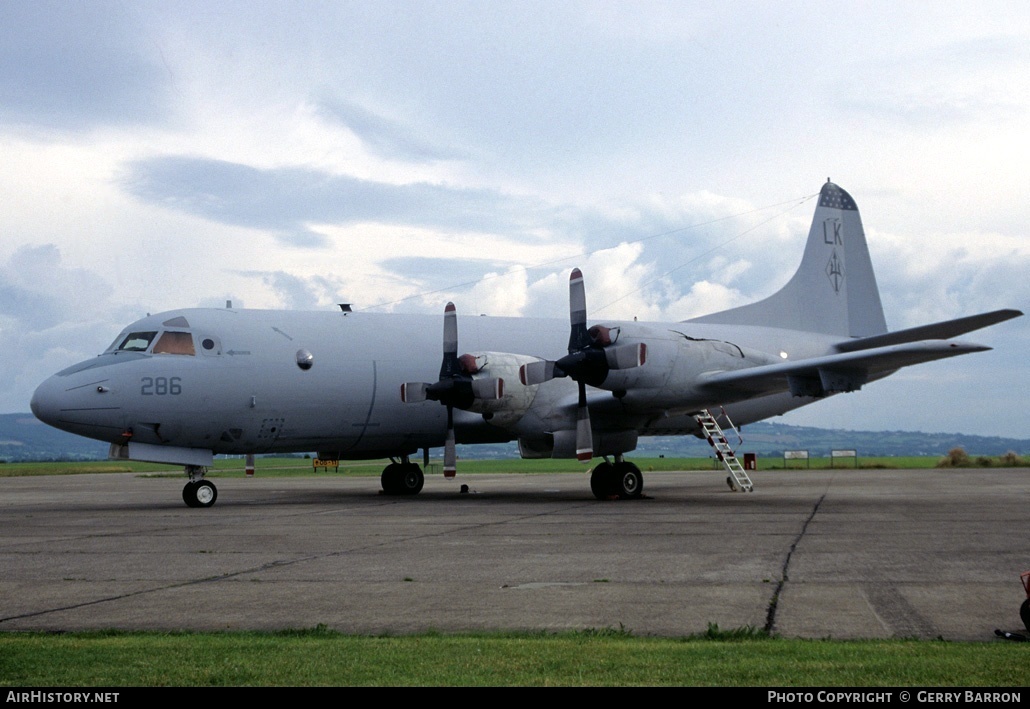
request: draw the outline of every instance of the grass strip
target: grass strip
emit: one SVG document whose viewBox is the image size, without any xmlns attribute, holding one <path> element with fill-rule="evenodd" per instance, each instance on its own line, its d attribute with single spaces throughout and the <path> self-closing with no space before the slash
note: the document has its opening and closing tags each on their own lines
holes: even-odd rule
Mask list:
<svg viewBox="0 0 1030 709">
<path fill-rule="evenodd" d="M 883 687 L 902 686 L 1027 687 L 1030 683 L 1030 644 L 1005 642 L 975 643 L 905 640 L 837 641 L 770 638 L 749 630 L 723 633 L 711 628 L 706 634 L 685 638 L 638 637 L 618 630 L 517 634 L 425 634 L 410 636 L 347 636 L 320 627 L 309 631 L 222 633 L 91 632 L 58 634 L 0 633 L 0 685 L 9 686 L 480 686 L 757 686 Z"/>
</svg>

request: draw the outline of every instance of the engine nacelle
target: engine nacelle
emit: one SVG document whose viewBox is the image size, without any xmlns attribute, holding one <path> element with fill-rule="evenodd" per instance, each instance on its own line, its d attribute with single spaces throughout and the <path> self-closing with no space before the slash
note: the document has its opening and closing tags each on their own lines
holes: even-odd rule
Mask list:
<svg viewBox="0 0 1030 709">
<path fill-rule="evenodd" d="M 671 410 L 692 406 L 701 400 L 694 384 L 699 375 L 707 372 L 730 371 L 778 362 L 772 355 L 725 341 L 693 338 L 682 332 L 655 329 L 642 326 L 624 326 L 617 341 L 618 346 L 646 343 L 647 362 L 638 367 L 611 370 L 599 388 L 614 392 L 628 407 L 665 407 Z"/>
<path fill-rule="evenodd" d="M 482 414 L 491 424 L 507 428 L 517 423 L 531 406 L 538 390 L 539 385 L 523 385 L 520 380 L 519 369 L 526 364 L 540 360 L 531 356 L 497 352 L 479 352 L 463 355 L 463 364 L 474 380 L 490 378 L 501 380 L 499 398 L 477 399 L 467 410 Z"/>
</svg>

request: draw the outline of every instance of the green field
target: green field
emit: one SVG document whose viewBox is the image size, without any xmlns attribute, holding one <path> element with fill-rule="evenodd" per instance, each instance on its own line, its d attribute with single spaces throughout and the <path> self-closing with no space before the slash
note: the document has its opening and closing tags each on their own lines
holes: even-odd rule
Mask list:
<svg viewBox="0 0 1030 709">
<path fill-rule="evenodd" d="M 8 463 L 0 464 L 0 477 L 134 472 L 139 473 L 165 472 L 182 476 L 182 466 L 126 461 L 101 461 Z M 936 456 L 886 456 L 849 459 L 812 458 L 808 461 L 785 461 L 778 457 L 757 458 L 758 470 L 795 469 L 875 469 L 879 468 L 906 469 L 925 469 L 937 467 L 943 458 Z M 574 460 L 542 459 L 521 459 L 487 460 L 463 459 L 458 463 L 463 474 L 517 473 L 522 474 L 581 473 L 590 469 Z M 388 461 L 340 461 L 339 470 L 313 470 L 311 459 L 260 457 L 256 459 L 256 474 L 283 476 L 340 474 L 349 475 L 379 476 Z M 713 458 L 657 458 L 635 457 L 631 459 L 643 471 L 713 470 L 719 467 Z M 244 474 L 244 461 L 240 458 L 218 458 L 207 475 L 218 478 Z M 970 467 L 1009 467 L 1028 464 L 1025 458 L 1013 461 L 1002 456 L 986 457 L 970 457 Z M 440 472 L 441 459 L 431 459 L 429 473 Z"/>
<path fill-rule="evenodd" d="M 284 633 L 132 633 L 0 634 L 0 685 L 29 687 L 164 686 L 683 686 L 856 687 L 1025 687 L 1030 685 L 1030 643 L 954 643 L 902 640 L 841 642 L 763 638 L 747 632 L 721 633 L 716 628 L 701 636 L 688 638 L 635 637 L 620 630 L 553 634 L 428 634 L 400 637 L 347 636 L 317 629 Z"/>
</svg>

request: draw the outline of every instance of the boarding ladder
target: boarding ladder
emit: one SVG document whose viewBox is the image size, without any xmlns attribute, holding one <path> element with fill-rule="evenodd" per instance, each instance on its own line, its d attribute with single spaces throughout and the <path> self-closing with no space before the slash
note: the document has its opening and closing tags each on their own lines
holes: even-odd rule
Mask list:
<svg viewBox="0 0 1030 709">
<path fill-rule="evenodd" d="M 737 458 L 716 418 L 707 408 L 693 416 L 703 430 L 708 442 L 716 452 L 716 456 L 730 474 L 727 478 L 727 482 L 730 488 L 735 491 L 753 492 L 753 484 L 751 480 Z M 739 443 L 743 442 L 739 433 L 726 413 L 722 411 L 721 415 L 738 438 Z"/>
</svg>

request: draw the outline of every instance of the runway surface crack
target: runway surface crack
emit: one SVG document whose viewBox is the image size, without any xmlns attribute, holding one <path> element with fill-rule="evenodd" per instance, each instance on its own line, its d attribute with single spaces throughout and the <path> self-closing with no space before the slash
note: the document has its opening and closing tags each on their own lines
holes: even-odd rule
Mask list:
<svg viewBox="0 0 1030 709">
<path fill-rule="evenodd" d="M 816 502 L 811 512 L 803 524 L 799 533 L 789 548 L 781 569 L 781 577 L 775 588 L 771 599 L 769 603 L 765 625 L 763 629 L 766 634 L 772 634 L 775 628 L 776 616 L 780 595 L 788 579 L 789 568 L 793 554 L 797 547 L 804 537 L 810 523 L 816 515 L 827 493 L 825 491 Z"/>
</svg>

